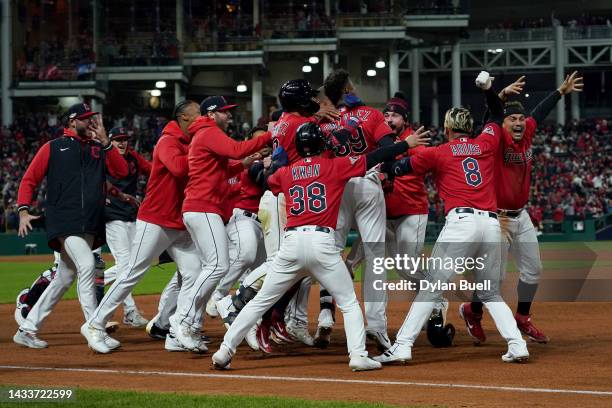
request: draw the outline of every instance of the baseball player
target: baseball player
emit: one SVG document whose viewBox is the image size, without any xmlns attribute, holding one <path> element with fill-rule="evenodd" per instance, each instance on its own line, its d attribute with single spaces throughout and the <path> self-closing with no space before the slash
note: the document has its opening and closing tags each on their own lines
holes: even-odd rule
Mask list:
<svg viewBox="0 0 612 408">
<path fill-rule="evenodd" d="M 46 176 L 48 192 L 45 219 L 49 247 L 61 254 L 56 275 L 12 338 L 17 343 L 30 348 L 45 348 L 48 344 L 36 336 L 45 318 L 78 276 L 77 291 L 85 319 L 90 317 L 96 306 L 94 282 L 95 276 L 95 264 L 91 250 L 105 244 L 104 219 L 104 197 L 106 174 L 119 178 L 126 177 L 128 170 L 127 164 L 119 152 L 111 143 L 102 125 L 93 117 L 97 114 L 84 102 L 71 106 L 63 117 L 64 129 L 63 136 L 46 143 L 39 149 L 21 181 L 18 193 L 18 208 L 20 216 L 19 236 L 24 237 L 32 229 L 31 221 L 40 217 L 29 215 L 29 205 L 36 188 Z M 103 325 L 100 340 L 107 347 L 117 347 L 116 341 L 106 334 Z"/>
<path fill-rule="evenodd" d="M 130 137 L 126 129 L 122 127 L 115 127 L 108 133 L 113 144 L 120 152 L 128 164 L 129 175 L 122 179 L 115 179 L 109 176 L 107 180 L 122 193 L 121 197 L 117 194 L 108 194 L 105 210 L 107 243 L 115 261 L 115 266 L 104 270 L 104 285 L 108 285 L 116 279 L 118 271 L 127 269 L 130 257 L 130 249 L 134 236 L 138 202 L 130 202 L 124 197 L 132 197 L 136 196 L 139 175 L 149 176 L 151 171 L 151 164 L 139 154 L 128 147 L 128 141 Z M 145 327 L 148 322 L 140 313 L 131 294 L 129 293 L 123 302 L 124 314 L 123 323 L 135 327 Z"/>
<path fill-rule="evenodd" d="M 364 288 L 371 287 L 370 282 L 374 279 L 386 281 L 386 275 L 374 275 L 371 270 L 375 258 L 385 258 L 385 239 L 386 219 L 385 202 L 380 180 L 377 172 L 372 171 L 363 177 L 356 177 L 347 184 L 338 218 L 338 227 L 335 232 L 337 247 L 340 252 L 344 249 L 349 232 L 354 220 L 364 243 L 366 266 L 364 273 Z M 348 73 L 344 70 L 338 70 L 331 73 L 324 81 L 324 92 L 334 106 L 340 107 L 340 120 L 322 126 L 324 132 L 340 128 L 351 129 L 350 136 L 343 149 L 336 151 L 338 156 L 349 156 L 353 157 L 370 152 L 378 146 L 382 147 L 393 145 L 395 134 L 386 122 L 381 112 L 364 104 L 356 94 Z M 387 333 L 386 308 L 387 299 L 386 292 L 373 292 L 368 290 L 364 292 L 365 314 L 367 322 L 366 336 L 375 342 L 380 350 L 385 350 L 391 346 Z M 322 286 L 321 307 L 315 344 L 323 348 L 327 346 L 334 321 L 332 299 Z"/>
<path fill-rule="evenodd" d="M 467 259 L 480 260 L 479 267 L 474 268 L 476 281 L 490 285 L 490 290 L 478 290 L 478 295 L 487 307 L 501 335 L 508 343 L 508 350 L 502 357 L 503 362 L 523 362 L 529 358 L 529 353 L 511 311 L 498 292 L 501 275 L 501 234 L 498 220 L 495 190 L 495 164 L 498 158 L 502 135 L 503 108 L 502 103 L 491 87 L 493 81 L 484 70 L 477 77 L 476 84 L 485 91 L 487 103 L 491 112 L 491 120 L 485 126 L 481 134 L 474 138 L 469 138 L 473 128 L 473 120 L 469 111 L 463 108 L 452 108 L 445 113 L 444 130 L 448 142 L 438 146 L 425 149 L 421 153 L 400 160 L 385 170 L 396 175 L 411 173 L 418 175 L 433 171 L 438 190 L 445 203 L 446 223 L 437 240 L 430 259 L 450 260 Z M 428 272 L 428 283 L 438 286 L 419 291 L 397 335 L 396 341 L 391 348 L 375 359 L 383 363 L 412 360 L 412 347 L 424 324 L 437 302 L 441 301 L 443 285 L 453 278 L 455 270 L 449 262 L 435 262 Z"/>
<path fill-rule="evenodd" d="M 295 136 L 294 148 L 302 158 L 272 174 L 266 181 L 270 189 L 275 195 L 283 191 L 287 200 L 286 212 L 287 222 L 283 241 L 260 291 L 245 307 L 230 327 L 220 348 L 212 357 L 214 367 L 219 369 L 228 368 L 237 346 L 253 323 L 296 282 L 307 274 L 311 274 L 329 290 L 343 313 L 350 361 L 349 366 L 353 371 L 376 370 L 382 366 L 368 357 L 365 345 L 365 332 L 362 312 L 354 291 L 353 283 L 337 248 L 333 234 L 340 205 L 343 189 L 350 178 L 365 175 L 366 169 L 409 149 L 406 141 L 358 157 L 348 156 L 337 158 L 322 157 L 326 144 L 326 138 L 316 123 L 308 122 L 299 127 Z"/>
<path fill-rule="evenodd" d="M 153 261 L 159 257 L 162 252 L 166 250 L 176 263 L 182 278 L 182 284 L 179 297 L 185 296 L 202 270 L 197 250 L 182 221 L 181 210 L 188 173 L 187 155 L 191 138 L 187 128 L 200 117 L 199 105 L 195 101 L 183 100 L 175 106 L 172 120 L 165 126 L 153 152 L 152 166 L 144 200 L 139 208 L 136 223 L 136 230 L 130 251 L 130 260 L 125 270 L 117 272 L 118 278 L 110 288 L 91 317 L 81 328 L 81 334 L 87 339 L 89 347 L 99 353 L 107 353 L 112 350 L 102 341 L 102 334 L 106 323 L 150 267 Z M 201 350 L 207 350 L 199 335 L 193 342 L 198 342 Z"/>
<path fill-rule="evenodd" d="M 177 312 L 170 320 L 171 326 L 179 342 L 185 347 L 192 350 L 198 350 L 199 336 L 193 332 L 201 327 L 201 312 L 220 279 L 227 274 L 229 267 L 229 253 L 227 233 L 225 229 L 224 208 L 227 189 L 229 159 L 239 160 L 259 151 L 271 142 L 271 135 L 268 131 L 262 136 L 243 142 L 236 142 L 224 133 L 232 118 L 231 110 L 238 105 L 229 105 L 222 96 L 210 96 L 203 101 L 200 108 L 203 115 L 190 125 L 189 130 L 193 140 L 189 148 L 189 177 L 185 192 L 185 199 L 182 206 L 183 220 L 194 242 L 204 268 L 186 297 L 178 297 Z"/>
<path fill-rule="evenodd" d="M 502 249 L 502 264 L 506 269 L 508 253 L 512 254 L 520 274 L 517 287 L 518 301 L 515 317 L 519 330 L 532 341 L 546 344 L 550 339 L 532 323 L 530 312 L 531 305 L 536 293 L 542 269 L 539 248 L 536 231 L 525 208 L 529 198 L 532 167 L 532 143 L 538 123 L 542 122 L 563 96 L 573 92 L 581 92 L 583 87 L 583 78 L 578 76 L 577 71 L 567 76 L 562 84 L 535 107 L 528 117 L 525 116 L 525 110 L 520 102 L 509 102 L 505 104 L 502 138 L 501 158 L 496 169 L 496 181 L 497 211 L 504 239 Z M 470 304 L 466 303 L 460 306 L 470 334 L 476 343 L 483 343 L 486 338 L 481 322 L 483 309 L 481 302 L 475 301 Z M 523 76 L 500 92 L 499 97 L 505 101 L 509 96 L 521 93 L 525 83 Z"/>
</svg>

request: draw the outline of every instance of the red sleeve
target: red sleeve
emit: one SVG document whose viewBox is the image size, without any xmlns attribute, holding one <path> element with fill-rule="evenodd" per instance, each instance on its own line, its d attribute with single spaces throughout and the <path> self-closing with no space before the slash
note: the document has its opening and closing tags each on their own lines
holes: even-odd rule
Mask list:
<svg viewBox="0 0 612 408">
<path fill-rule="evenodd" d="M 170 137 L 162 137 L 158 142 L 156 149 L 157 149 L 158 158 L 162 163 L 174 177 L 180 178 L 188 176 L 188 156 L 184 154 L 178 145 L 178 141 Z"/>
<path fill-rule="evenodd" d="M 425 148 L 419 152 L 410 157 L 410 163 L 414 174 L 421 175 L 426 173 L 436 168 L 438 154 L 437 156 L 438 148 L 436 147 L 432 147 L 430 148 Z"/>
<path fill-rule="evenodd" d="M 282 168 L 278 170 L 267 179 L 268 189 L 275 195 L 277 195 L 282 192 L 282 182 L 281 182 L 283 174 L 284 173 L 286 168 Z"/>
<path fill-rule="evenodd" d="M 39 149 L 26 171 L 19 186 L 17 204 L 18 202 L 18 211 L 25 209 L 29 209 L 35 189 L 41 182 L 47 173 L 50 154 L 50 142 L 47 142 Z"/>
<path fill-rule="evenodd" d="M 246 141 L 238 142 L 232 139 L 219 129 L 217 128 L 207 128 L 212 130 L 204 136 L 199 136 L 200 142 L 207 150 L 220 156 L 229 158 L 230 159 L 241 159 L 256 152 L 271 142 L 271 132 L 267 132 L 256 138 Z"/>
<path fill-rule="evenodd" d="M 536 131 L 537 127 L 537 123 L 535 119 L 532 117 L 528 117 L 526 120 L 526 127 L 524 135 L 525 141 L 530 145 L 532 144 Z"/>
<path fill-rule="evenodd" d="M 349 156 L 333 159 L 334 169 L 334 174 L 339 176 L 339 180 L 344 182 L 348 180 L 353 177 L 360 177 L 365 175 L 366 171 L 366 164 L 367 162 L 366 155 L 362 155 L 358 156 Z"/>
<path fill-rule="evenodd" d="M 375 148 L 383 137 L 394 133 L 384 119 L 384 115 L 380 111 L 376 110 L 371 110 L 373 117 L 369 119 L 368 124 L 368 133 L 373 137 L 375 145 L 371 147 Z"/>
<path fill-rule="evenodd" d="M 118 149 L 111 145 L 111 149 L 106 150 L 105 160 L 108 173 L 112 178 L 121 179 L 125 177 L 129 174 L 129 170 L 128 165 L 126 161 L 120 153 Z"/>
<path fill-rule="evenodd" d="M 485 125 L 480 135 L 479 134 L 476 138 L 479 142 L 483 142 L 494 150 L 498 149 L 502 143 L 502 138 L 504 137 L 502 129 L 498 123 L 490 122 Z"/>
<path fill-rule="evenodd" d="M 130 151 L 131 154 L 136 158 L 138 165 L 139 173 L 144 175 L 149 176 L 152 168 L 151 163 L 148 161 L 138 153 L 135 151 Z"/>
<path fill-rule="evenodd" d="M 244 167 L 241 160 L 229 160 L 228 171 L 228 177 L 231 178 L 239 174 L 243 171 L 244 171 Z"/>
</svg>

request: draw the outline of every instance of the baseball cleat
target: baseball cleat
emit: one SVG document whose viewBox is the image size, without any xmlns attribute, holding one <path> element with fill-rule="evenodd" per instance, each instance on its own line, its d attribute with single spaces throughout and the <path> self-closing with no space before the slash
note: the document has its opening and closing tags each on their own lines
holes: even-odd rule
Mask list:
<svg viewBox="0 0 612 408">
<path fill-rule="evenodd" d="M 227 331 L 229 328 L 235 319 L 237 315 L 237 313 L 234 308 L 231 295 L 228 295 L 221 299 L 216 302 L 215 305 L 219 315 L 223 321 Z"/>
<path fill-rule="evenodd" d="M 472 338 L 475 345 L 485 342 L 486 336 L 483 329 L 481 324 L 482 320 L 482 313 L 478 314 L 472 312 L 470 303 L 462 303 L 459 308 L 459 312 L 460 316 L 465 322 L 468 333 Z"/>
<path fill-rule="evenodd" d="M 374 331 L 366 331 L 366 335 L 367 339 L 375 342 L 379 351 L 383 352 L 389 349 L 392 345 L 388 336 L 386 332 Z"/>
<path fill-rule="evenodd" d="M 355 357 L 351 357 L 349 365 L 353 372 L 360 371 L 366 371 L 379 369 L 383 368 L 381 363 L 370 358 L 366 356 L 357 356 Z"/>
<path fill-rule="evenodd" d="M 106 334 L 104 338 L 104 342 L 106 345 L 110 350 L 114 350 L 120 347 L 121 343 L 117 340 Z"/>
<path fill-rule="evenodd" d="M 168 351 L 171 352 L 186 352 L 190 351 L 181 345 L 172 333 L 170 333 L 166 336 L 165 341 L 164 349 Z"/>
<path fill-rule="evenodd" d="M 293 343 L 293 340 L 290 335 L 287 331 L 286 325 L 283 319 L 278 317 L 275 312 L 273 313 L 272 322 L 270 328 L 270 337 L 274 342 L 278 344 L 287 343 Z"/>
<path fill-rule="evenodd" d="M 105 326 L 105 330 L 107 334 L 111 334 L 115 332 L 119 329 L 119 323 L 116 321 L 109 321 L 111 322 L 107 322 Z"/>
<path fill-rule="evenodd" d="M 124 316 L 123 320 L 123 324 L 138 328 L 146 327 L 149 321 L 141 315 L 137 309 L 132 309 L 134 310 L 127 311 Z"/>
<path fill-rule="evenodd" d="M 544 334 L 544 333 L 534 326 L 531 320 L 531 315 L 523 315 L 516 312 L 515 317 L 518 327 L 522 334 L 527 336 L 531 341 L 544 344 L 549 341 L 549 337 Z"/>
<path fill-rule="evenodd" d="M 171 329 L 175 337 L 181 345 L 182 344 L 185 348 L 197 353 L 204 352 L 208 350 L 205 344 L 201 340 L 201 336 L 195 333 L 190 327 L 177 323 L 174 316 L 170 318 Z"/>
<path fill-rule="evenodd" d="M 314 346 L 321 349 L 325 349 L 329 346 L 330 342 L 331 335 L 332 329 L 331 327 L 318 327 L 315 336 L 313 343 Z"/>
<path fill-rule="evenodd" d="M 38 338 L 36 333 L 27 331 L 19 329 L 13 337 L 13 341 L 16 343 L 26 347 L 37 349 L 48 348 L 48 343 Z"/>
<path fill-rule="evenodd" d="M 201 342 L 202 342 L 207 345 L 211 343 L 212 343 L 212 341 L 210 337 L 204 334 L 201 334 L 200 337 Z"/>
<path fill-rule="evenodd" d="M 374 360 L 384 364 L 398 362 L 404 363 L 412 359 L 411 354 L 411 347 L 404 345 L 400 345 L 396 343 L 381 355 L 373 357 Z"/>
<path fill-rule="evenodd" d="M 509 344 L 507 352 L 501 357 L 503 362 L 507 362 L 512 363 L 512 362 L 521 363 L 526 363 L 529 359 L 529 353 L 526 346 L 524 345 Z"/>
<path fill-rule="evenodd" d="M 259 344 L 257 338 L 257 325 L 253 325 L 248 331 L 246 337 L 245 335 L 245 340 L 250 348 L 255 351 L 259 351 Z"/>
<path fill-rule="evenodd" d="M 16 322 L 20 327 L 24 323 L 31 308 L 26 302 L 29 291 L 29 289 L 27 288 L 19 292 L 16 299 L 16 308 L 14 313 L 14 317 Z"/>
<path fill-rule="evenodd" d="M 223 345 L 222 344 L 218 351 L 213 354 L 212 358 L 213 368 L 218 370 L 229 369 L 233 354 L 228 348 Z"/>
<path fill-rule="evenodd" d="M 146 329 L 145 329 L 147 333 L 151 338 L 161 340 L 165 340 L 169 332 L 169 330 L 167 329 L 163 329 L 156 325 L 154 320 L 152 320 L 147 324 Z"/>
<path fill-rule="evenodd" d="M 307 324 L 303 322 L 294 321 L 290 321 L 290 323 L 286 327 L 288 334 L 294 339 L 310 347 L 314 346 L 314 338 L 310 335 Z"/>
<path fill-rule="evenodd" d="M 257 326 L 256 336 L 258 344 L 259 349 L 263 352 L 267 354 L 273 353 L 270 342 L 270 326 L 263 322 Z"/>
<path fill-rule="evenodd" d="M 217 311 L 216 302 L 218 301 L 213 294 L 206 304 L 206 308 L 205 310 L 207 315 L 211 317 L 211 318 L 215 318 L 219 316 L 219 312 Z"/>
<path fill-rule="evenodd" d="M 86 338 L 89 347 L 94 351 L 98 353 L 105 354 L 109 353 L 111 350 L 105 342 L 106 332 L 98 329 L 92 326 L 87 322 L 85 322 L 80 329 L 81 334 Z"/>
</svg>

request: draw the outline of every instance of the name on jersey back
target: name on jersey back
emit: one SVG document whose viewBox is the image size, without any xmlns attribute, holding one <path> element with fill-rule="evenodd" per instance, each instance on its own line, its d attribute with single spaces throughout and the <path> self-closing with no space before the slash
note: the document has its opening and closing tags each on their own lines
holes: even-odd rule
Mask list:
<svg viewBox="0 0 612 408">
<path fill-rule="evenodd" d="M 320 173 L 320 164 L 313 164 L 315 165 L 296 166 L 292 168 L 292 179 L 297 180 L 315 177 L 318 177 Z"/>
<path fill-rule="evenodd" d="M 463 156 L 482 155 L 481 150 L 479 144 L 465 143 L 460 143 L 451 145 L 450 144 L 453 156 Z"/>
</svg>

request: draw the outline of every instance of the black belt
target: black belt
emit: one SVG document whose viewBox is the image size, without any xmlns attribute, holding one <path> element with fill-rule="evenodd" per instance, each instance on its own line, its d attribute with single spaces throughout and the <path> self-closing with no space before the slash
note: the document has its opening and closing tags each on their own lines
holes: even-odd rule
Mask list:
<svg viewBox="0 0 612 408">
<path fill-rule="evenodd" d="M 522 211 L 522 209 L 516 210 L 508 210 L 498 209 L 497 212 L 498 215 L 512 218 L 516 218 L 519 217 Z"/>
<path fill-rule="evenodd" d="M 244 210 L 242 210 L 243 215 L 244 215 L 253 219 L 258 222 L 260 222 L 260 220 L 258 218 L 257 214 Z"/>
<path fill-rule="evenodd" d="M 299 227 L 290 227 L 285 229 L 285 231 L 296 231 L 300 230 L 305 231 L 311 231 L 313 230 L 319 232 L 329 233 L 333 230 L 327 227 L 315 226 L 301 226 Z"/>
<path fill-rule="evenodd" d="M 487 213 L 489 217 L 496 219 L 498 218 L 497 214 L 495 212 L 487 211 L 476 210 L 472 208 L 462 207 L 458 207 L 453 210 L 457 213 L 466 213 L 475 214 L 476 212 L 481 213 Z"/>
</svg>

